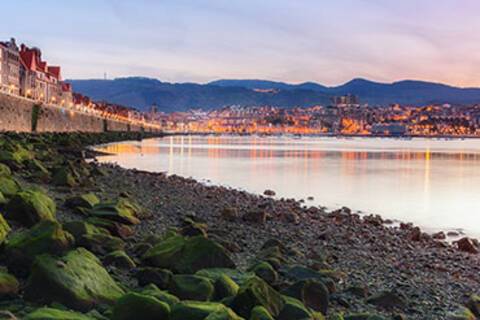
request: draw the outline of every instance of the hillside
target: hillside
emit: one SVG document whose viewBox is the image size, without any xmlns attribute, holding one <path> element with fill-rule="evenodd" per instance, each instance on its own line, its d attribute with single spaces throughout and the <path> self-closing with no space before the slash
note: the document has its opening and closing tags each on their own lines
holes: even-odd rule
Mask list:
<svg viewBox="0 0 480 320">
<path fill-rule="evenodd" d="M 321 104 L 329 104 L 332 97 L 336 95 L 353 94 L 358 95 L 362 103 L 367 103 L 371 105 L 386 105 L 394 103 L 417 105 L 423 105 L 433 103 L 467 104 L 480 102 L 480 88 L 461 88 L 435 83 L 408 80 L 392 83 L 380 83 L 362 79 L 355 79 L 342 85 L 334 87 L 327 87 L 316 83 L 310 82 L 299 84 L 292 84 L 262 80 L 219 80 L 206 84 L 184 83 L 167 83 L 154 79 L 134 77 L 109 80 L 69 80 L 75 91 L 89 96 L 96 100 L 105 100 L 123 105 L 132 106 L 145 110 L 155 103 L 164 112 L 183 111 L 194 108 L 213 109 L 231 105 L 251 106 L 267 105 L 290 108 L 297 106 L 306 107 Z"/>
</svg>

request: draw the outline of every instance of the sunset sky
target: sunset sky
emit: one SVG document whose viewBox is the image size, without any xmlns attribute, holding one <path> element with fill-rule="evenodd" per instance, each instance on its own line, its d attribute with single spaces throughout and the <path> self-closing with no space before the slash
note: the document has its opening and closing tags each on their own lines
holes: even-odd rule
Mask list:
<svg viewBox="0 0 480 320">
<path fill-rule="evenodd" d="M 405 79 L 420 79 L 462 86 L 480 86 L 480 18 L 480 0 L 337 0 L 333 1 L 305 0 L 88 0 L 77 1 L 23 0 L 19 1 L 3 1 L 0 5 L 2 13 L 0 36 L 3 41 L 13 36 L 20 42 L 40 47 L 48 61 L 62 66 L 64 78 L 102 78 L 105 71 L 109 78 L 124 76 L 147 76 L 173 82 L 206 82 L 221 78 L 255 78 L 294 82 L 314 81 L 328 85 L 336 85 L 357 77 L 387 82 Z"/>
</svg>

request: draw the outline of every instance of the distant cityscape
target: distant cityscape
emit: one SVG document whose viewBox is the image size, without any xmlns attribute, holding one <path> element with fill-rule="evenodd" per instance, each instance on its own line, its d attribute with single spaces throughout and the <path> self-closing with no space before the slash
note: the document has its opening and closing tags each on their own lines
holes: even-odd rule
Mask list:
<svg viewBox="0 0 480 320">
<path fill-rule="evenodd" d="M 350 94 L 340 95 L 331 98 L 331 103 L 306 107 L 285 108 L 274 106 L 251 106 L 227 105 L 220 109 L 210 110 L 199 108 L 190 111 L 165 113 L 154 105 L 147 112 L 141 112 L 133 108 L 105 101 L 94 101 L 87 96 L 74 92 L 71 84 L 63 80 L 60 66 L 50 65 L 42 59 L 41 49 L 22 44 L 18 46 L 14 38 L 8 41 L 0 42 L 0 92 L 6 94 L 36 101 L 40 104 L 55 105 L 62 108 L 79 110 L 83 112 L 120 120 L 152 123 L 160 126 L 164 131 L 178 133 L 297 134 L 402 136 L 454 136 L 475 137 L 480 136 L 480 104 L 435 104 L 424 106 L 414 106 L 394 104 L 383 106 L 373 106 L 362 102 L 362 97 Z M 252 88 L 256 93 L 274 94 L 282 89 Z"/>
<path fill-rule="evenodd" d="M 383 107 L 371 107 L 367 105 L 360 105 L 358 97 L 353 96 L 335 97 L 331 106 L 316 106 L 308 108 L 296 108 L 288 109 L 273 107 L 246 107 L 230 106 L 219 110 L 207 111 L 197 110 L 186 112 L 176 112 L 169 114 L 158 113 L 154 106 L 147 117 L 160 123 L 165 130 L 173 132 L 207 133 L 266 134 L 302 134 L 347 135 L 408 136 L 480 136 L 480 105 L 433 105 L 421 107 L 394 105 Z"/>
</svg>

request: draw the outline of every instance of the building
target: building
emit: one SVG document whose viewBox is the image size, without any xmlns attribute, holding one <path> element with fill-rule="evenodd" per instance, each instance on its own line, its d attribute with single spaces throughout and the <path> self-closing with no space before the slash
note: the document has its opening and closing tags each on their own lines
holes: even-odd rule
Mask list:
<svg viewBox="0 0 480 320">
<path fill-rule="evenodd" d="M 21 65 L 18 47 L 14 38 L 7 42 L 0 42 L 0 92 L 6 92 L 11 94 L 20 95 L 20 65 Z"/>
<path fill-rule="evenodd" d="M 332 99 L 335 106 L 342 107 L 348 107 L 355 106 L 359 106 L 360 104 L 358 96 L 350 94 L 346 94 L 348 95 L 340 96 L 336 96 Z"/>
<path fill-rule="evenodd" d="M 58 66 L 48 66 L 46 61 L 42 61 L 42 54 L 39 48 L 30 48 L 22 44 L 19 53 L 21 60 L 21 68 L 22 68 L 20 80 L 21 86 L 20 94 L 26 97 L 45 103 L 69 105 L 72 101 L 72 97 L 71 86 L 63 82 L 61 76 L 61 68 Z"/>
</svg>

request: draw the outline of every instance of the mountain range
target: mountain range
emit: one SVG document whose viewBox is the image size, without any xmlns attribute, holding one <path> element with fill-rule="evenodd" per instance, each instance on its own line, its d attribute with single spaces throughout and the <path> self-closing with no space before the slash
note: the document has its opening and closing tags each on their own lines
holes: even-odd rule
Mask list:
<svg viewBox="0 0 480 320">
<path fill-rule="evenodd" d="M 132 106 L 142 110 L 146 110 L 155 103 L 160 110 L 165 112 L 182 111 L 199 108 L 206 109 L 215 109 L 230 105 L 253 106 L 269 105 L 288 108 L 330 104 L 333 96 L 352 94 L 359 96 L 361 103 L 383 106 L 395 103 L 411 105 L 424 105 L 434 103 L 469 104 L 480 103 L 480 88 L 460 88 L 437 83 L 408 80 L 391 83 L 383 83 L 375 82 L 364 79 L 355 79 L 339 86 L 330 87 L 312 82 L 293 84 L 263 80 L 218 80 L 206 84 L 186 83 L 173 83 L 163 82 L 156 79 L 137 77 L 129 77 L 110 80 L 66 80 L 73 85 L 74 91 L 88 96 L 96 100 L 103 100 L 127 106 Z"/>
</svg>

